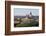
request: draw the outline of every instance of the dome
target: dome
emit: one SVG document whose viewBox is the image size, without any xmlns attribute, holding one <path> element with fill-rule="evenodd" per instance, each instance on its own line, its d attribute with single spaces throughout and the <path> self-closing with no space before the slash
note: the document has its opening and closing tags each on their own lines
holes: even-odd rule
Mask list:
<svg viewBox="0 0 46 36">
<path fill-rule="evenodd" d="M 30 14 L 32 14 L 31 11 Z"/>
<path fill-rule="evenodd" d="M 29 18 L 31 18 L 32 17 L 32 13 L 30 11 Z"/>
</svg>

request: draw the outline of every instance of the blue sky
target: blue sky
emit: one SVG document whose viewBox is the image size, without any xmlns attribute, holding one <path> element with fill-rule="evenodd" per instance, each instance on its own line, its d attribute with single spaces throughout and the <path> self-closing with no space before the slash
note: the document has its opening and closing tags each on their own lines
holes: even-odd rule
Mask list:
<svg viewBox="0 0 46 36">
<path fill-rule="evenodd" d="M 37 16 L 39 16 L 39 9 L 33 9 L 27 8 L 29 9 L 25 8 L 14 8 L 14 16 L 24 16 L 30 14 L 31 11 L 32 15 Z"/>
</svg>

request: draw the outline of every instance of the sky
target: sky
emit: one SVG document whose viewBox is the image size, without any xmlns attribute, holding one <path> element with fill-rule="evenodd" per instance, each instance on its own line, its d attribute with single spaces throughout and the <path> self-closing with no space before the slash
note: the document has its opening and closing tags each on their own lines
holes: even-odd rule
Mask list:
<svg viewBox="0 0 46 36">
<path fill-rule="evenodd" d="M 31 11 L 32 15 L 37 16 L 39 16 L 39 9 L 35 9 L 27 8 L 14 8 L 14 16 L 25 16 L 29 14 L 30 14 Z"/>
</svg>

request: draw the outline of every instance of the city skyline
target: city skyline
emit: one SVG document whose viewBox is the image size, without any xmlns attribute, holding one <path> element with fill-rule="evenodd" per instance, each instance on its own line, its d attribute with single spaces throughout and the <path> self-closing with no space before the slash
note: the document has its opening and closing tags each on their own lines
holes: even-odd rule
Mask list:
<svg viewBox="0 0 46 36">
<path fill-rule="evenodd" d="M 14 8 L 14 16 L 25 16 L 30 14 L 30 12 L 31 12 L 33 16 L 39 16 L 39 9 L 35 9 L 25 8 Z"/>
</svg>

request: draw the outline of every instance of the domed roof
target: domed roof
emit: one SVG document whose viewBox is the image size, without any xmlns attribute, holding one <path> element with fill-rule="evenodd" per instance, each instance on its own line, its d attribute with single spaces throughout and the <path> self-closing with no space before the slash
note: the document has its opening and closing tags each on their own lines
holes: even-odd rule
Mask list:
<svg viewBox="0 0 46 36">
<path fill-rule="evenodd" d="M 32 14 L 31 11 L 30 14 Z"/>
</svg>

